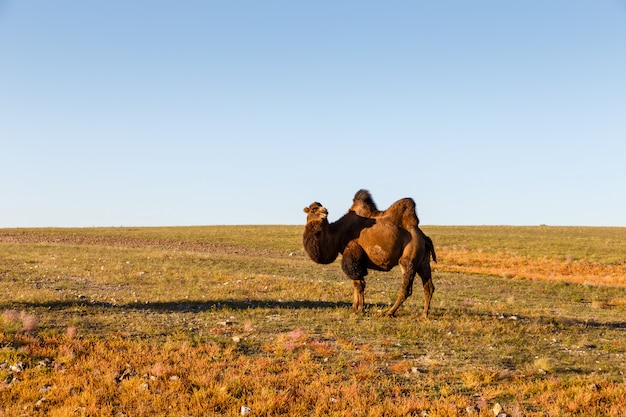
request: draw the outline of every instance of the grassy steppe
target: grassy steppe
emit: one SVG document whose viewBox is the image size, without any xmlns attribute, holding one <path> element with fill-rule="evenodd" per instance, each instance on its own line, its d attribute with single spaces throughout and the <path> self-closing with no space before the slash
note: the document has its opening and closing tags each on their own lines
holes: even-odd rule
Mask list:
<svg viewBox="0 0 626 417">
<path fill-rule="evenodd" d="M 223 226 L 215 227 L 54 229 L 0 229 L 0 416 L 235 416 L 247 411 L 249 415 L 336 416 L 397 415 L 436 416 L 493 415 L 492 408 L 499 403 L 509 416 L 618 416 L 626 414 L 626 311 L 626 228 L 503 227 L 423 227 L 435 243 L 440 262 L 434 266 L 435 293 L 429 322 L 417 320 L 423 299 L 419 285 L 394 319 L 380 316 L 399 291 L 399 271 L 369 274 L 365 314 L 354 316 L 349 309 L 353 287 L 343 276 L 338 262 L 325 266 L 312 263 L 301 249 L 302 226 Z"/>
</svg>

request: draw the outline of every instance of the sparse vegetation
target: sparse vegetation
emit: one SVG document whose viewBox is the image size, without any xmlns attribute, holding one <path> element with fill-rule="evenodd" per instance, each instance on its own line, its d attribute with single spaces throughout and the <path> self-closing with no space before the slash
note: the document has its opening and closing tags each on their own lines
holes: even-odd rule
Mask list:
<svg viewBox="0 0 626 417">
<path fill-rule="evenodd" d="M 435 292 L 429 321 L 418 321 L 422 303 L 419 287 L 392 319 L 380 316 L 396 298 L 400 279 L 398 270 L 367 275 L 367 312 L 356 316 L 350 312 L 352 288 L 336 263 L 324 266 L 313 264 L 302 251 L 300 226 L 215 227 L 0 230 L 0 416 L 205 416 L 230 415 L 341 416 L 434 416 L 493 415 L 494 405 L 500 404 L 508 416 L 618 416 L 626 414 L 625 356 L 626 352 L 626 228 L 595 228 L 423 227 L 436 245 L 439 264 L 433 265 Z"/>
</svg>

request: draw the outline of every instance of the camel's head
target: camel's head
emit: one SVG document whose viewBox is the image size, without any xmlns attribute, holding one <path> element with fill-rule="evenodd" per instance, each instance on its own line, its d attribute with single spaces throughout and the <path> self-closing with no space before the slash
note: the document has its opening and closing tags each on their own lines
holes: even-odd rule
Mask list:
<svg viewBox="0 0 626 417">
<path fill-rule="evenodd" d="M 328 213 L 327 209 L 318 202 L 314 202 L 309 206 L 304 208 L 304 211 L 307 215 L 307 223 L 314 221 L 322 221 L 327 219 Z"/>
</svg>

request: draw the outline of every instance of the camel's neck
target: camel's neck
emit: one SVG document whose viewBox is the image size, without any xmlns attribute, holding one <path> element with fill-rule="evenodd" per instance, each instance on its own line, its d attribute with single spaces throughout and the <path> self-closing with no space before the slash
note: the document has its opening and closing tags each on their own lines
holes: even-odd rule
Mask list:
<svg viewBox="0 0 626 417">
<path fill-rule="evenodd" d="M 343 253 L 348 243 L 352 240 L 358 238 L 362 230 L 373 225 L 376 221 L 375 219 L 365 218 L 358 215 L 354 211 L 349 211 L 346 215 L 331 224 L 325 219 L 321 221 L 310 221 L 306 224 L 303 236 L 303 242 L 305 250 L 309 256 L 314 262 L 322 264 L 332 263 L 337 257 L 339 253 Z"/>
<path fill-rule="evenodd" d="M 339 253 L 336 241 L 336 235 L 330 232 L 328 223 L 325 219 L 321 221 L 311 221 L 306 224 L 303 236 L 303 243 L 305 251 L 314 262 L 322 264 L 328 264 L 334 262 Z"/>
</svg>

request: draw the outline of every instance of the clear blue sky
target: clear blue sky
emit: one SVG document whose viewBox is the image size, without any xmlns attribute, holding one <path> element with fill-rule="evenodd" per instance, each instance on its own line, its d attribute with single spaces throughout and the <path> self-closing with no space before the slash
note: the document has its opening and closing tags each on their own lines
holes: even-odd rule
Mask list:
<svg viewBox="0 0 626 417">
<path fill-rule="evenodd" d="M 626 225 L 626 0 L 420 1 L 166 1 L 0 0 L 0 227 L 255 224 L 304 224 L 303 207 L 317 200 L 329 208 L 331 220 L 345 214 L 357 189 L 368 188 L 381 208 L 406 195 L 416 200 L 422 225 Z"/>
</svg>

